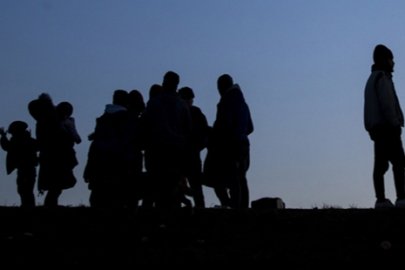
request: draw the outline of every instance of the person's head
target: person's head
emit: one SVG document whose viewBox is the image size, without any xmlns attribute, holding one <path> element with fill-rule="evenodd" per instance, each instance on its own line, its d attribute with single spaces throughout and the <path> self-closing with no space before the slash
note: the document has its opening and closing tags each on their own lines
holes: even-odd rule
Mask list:
<svg viewBox="0 0 405 270">
<path fill-rule="evenodd" d="M 36 100 L 31 101 L 28 105 L 28 110 L 30 114 L 35 120 L 39 120 L 41 116 L 41 110 L 40 101 L 36 99 Z"/>
<path fill-rule="evenodd" d="M 217 81 L 217 87 L 220 94 L 222 96 L 225 92 L 227 90 L 233 85 L 233 80 L 231 76 L 227 74 L 223 74 L 225 75 L 220 76 Z"/>
<path fill-rule="evenodd" d="M 164 91 L 176 92 L 180 79 L 178 74 L 174 72 L 170 71 L 168 71 L 164 76 L 163 83 L 162 85 L 164 89 Z"/>
<path fill-rule="evenodd" d="M 163 91 L 163 87 L 161 85 L 155 84 L 153 85 L 152 85 L 149 91 L 149 100 L 155 97 L 161 92 Z"/>
<path fill-rule="evenodd" d="M 128 92 L 124 90 L 116 90 L 113 95 L 113 104 L 122 106 L 126 108 L 128 107 Z"/>
<path fill-rule="evenodd" d="M 375 64 L 386 70 L 390 72 L 393 72 L 394 63 L 393 59 L 393 55 L 392 51 L 385 46 L 380 44 L 375 47 L 373 54 L 373 59 Z"/>
<path fill-rule="evenodd" d="M 52 100 L 49 94 L 45 93 L 41 93 L 43 94 L 39 95 L 38 99 L 32 100 L 28 105 L 28 110 L 31 116 L 37 121 L 42 121 L 42 120 L 51 118 L 54 116 L 50 116 L 49 113 L 53 113 L 53 111 L 55 108 L 53 104 Z"/>
<path fill-rule="evenodd" d="M 144 110 L 145 106 L 145 105 L 142 94 L 137 90 L 132 90 L 131 92 L 130 90 L 129 97 L 128 108 L 134 115 L 139 116 L 140 113 Z"/>
<path fill-rule="evenodd" d="M 192 89 L 188 87 L 184 87 L 180 89 L 179 88 L 178 92 L 182 99 L 185 100 L 189 107 L 191 107 L 193 104 L 193 100 L 195 96 Z"/>
<path fill-rule="evenodd" d="M 8 131 L 11 135 L 16 136 L 18 136 L 25 133 L 28 127 L 28 126 L 25 122 L 21 121 L 15 121 L 11 123 L 8 129 Z"/>
<path fill-rule="evenodd" d="M 73 106 L 68 102 L 61 102 L 56 106 L 56 110 L 59 117 L 70 117 L 72 115 L 73 111 Z"/>
</svg>

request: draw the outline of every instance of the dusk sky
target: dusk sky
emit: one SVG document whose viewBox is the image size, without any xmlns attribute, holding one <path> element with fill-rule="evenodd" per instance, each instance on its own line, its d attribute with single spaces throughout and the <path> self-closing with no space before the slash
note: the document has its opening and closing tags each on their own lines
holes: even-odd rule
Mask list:
<svg viewBox="0 0 405 270">
<path fill-rule="evenodd" d="M 371 70 L 373 49 L 378 44 L 384 44 L 393 51 L 395 64 L 394 82 L 401 105 L 405 109 L 405 1 L 301 0 L 294 1 L 258 0 L 204 0 L 117 1 L 97 0 L 41 1 L 23 0 L 16 1 L 0 0 L 0 126 L 7 127 L 14 120 L 26 121 L 35 135 L 35 123 L 27 109 L 27 104 L 43 92 L 49 93 L 56 105 L 63 100 L 72 103 L 78 131 L 84 141 L 75 147 L 79 164 L 74 170 L 78 182 L 74 188 L 63 191 L 59 201 L 61 205 L 88 205 L 89 190 L 82 177 L 89 147 L 87 135 L 94 130 L 96 118 L 102 115 L 106 104 L 111 103 L 114 89 L 139 90 L 147 101 L 149 87 L 154 83 L 162 84 L 163 74 L 171 70 L 181 75 L 179 87 L 188 86 L 196 93 L 195 103 L 206 116 L 210 125 L 214 122 L 219 95 L 216 86 L 217 78 L 226 72 L 240 85 L 250 109 L 255 129 L 250 136 L 251 148 L 251 164 L 248 174 L 251 201 L 263 197 L 281 197 L 288 208 L 310 208 L 325 205 L 368 208 L 374 206 L 375 198 L 372 180 L 373 158 L 373 144 L 363 126 L 364 87 Z M 6 176 L 5 165 L 6 152 L 0 150 L 0 205 L 20 205 L 16 188 L 16 173 Z M 391 168 L 385 177 L 386 194 L 393 202 L 396 198 Z M 212 189 L 204 188 L 207 207 L 219 203 Z M 38 203 L 42 204 L 44 197 L 36 197 Z"/>
</svg>

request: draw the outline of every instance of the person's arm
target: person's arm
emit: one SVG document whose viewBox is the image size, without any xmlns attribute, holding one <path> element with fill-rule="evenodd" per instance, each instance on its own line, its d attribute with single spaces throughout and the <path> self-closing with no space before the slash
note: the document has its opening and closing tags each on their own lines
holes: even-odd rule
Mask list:
<svg viewBox="0 0 405 270">
<path fill-rule="evenodd" d="M 378 95 L 381 111 L 386 121 L 391 125 L 395 127 L 402 126 L 400 107 L 398 99 L 395 92 L 394 86 L 390 78 L 386 76 L 382 76 L 376 83 L 376 90 Z"/>
<path fill-rule="evenodd" d="M 0 129 L 0 133 L 1 137 L 0 140 L 0 144 L 2 148 L 4 151 L 8 151 L 9 149 L 9 145 L 10 143 L 7 137 L 7 131 L 5 131 L 4 127 L 1 127 Z"/>
<path fill-rule="evenodd" d="M 74 141 L 76 144 L 80 144 L 82 140 L 76 129 L 75 125 L 75 121 L 73 117 L 69 117 L 66 122 L 66 126 L 68 133 L 72 136 Z"/>
</svg>

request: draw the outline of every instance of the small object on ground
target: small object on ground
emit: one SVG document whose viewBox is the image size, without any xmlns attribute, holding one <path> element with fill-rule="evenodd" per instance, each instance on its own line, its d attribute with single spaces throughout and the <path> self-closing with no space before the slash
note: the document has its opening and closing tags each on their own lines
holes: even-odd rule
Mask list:
<svg viewBox="0 0 405 270">
<path fill-rule="evenodd" d="M 393 208 L 394 206 L 390 200 L 388 199 L 383 200 L 385 201 L 380 201 L 380 203 L 377 199 L 377 202 L 375 204 L 375 209 L 380 209 Z"/>
<path fill-rule="evenodd" d="M 264 198 L 259 199 L 251 202 L 251 208 L 256 209 L 285 209 L 285 204 L 282 200 L 282 199 L 277 197 L 275 198 L 264 197 Z"/>
<path fill-rule="evenodd" d="M 380 246 L 382 246 L 380 247 L 386 250 L 391 248 L 391 243 L 388 241 L 383 241 Z"/>
</svg>

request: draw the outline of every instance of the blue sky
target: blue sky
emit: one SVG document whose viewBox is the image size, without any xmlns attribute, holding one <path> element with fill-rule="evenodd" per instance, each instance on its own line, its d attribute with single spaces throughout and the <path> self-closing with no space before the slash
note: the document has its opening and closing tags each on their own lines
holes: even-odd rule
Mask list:
<svg viewBox="0 0 405 270">
<path fill-rule="evenodd" d="M 43 92 L 49 93 L 55 102 L 68 101 L 73 104 L 77 128 L 83 138 L 93 131 L 96 117 L 101 116 L 115 89 L 138 90 L 146 97 L 151 84 L 161 83 L 165 72 L 171 69 L 180 75 L 180 87 L 190 86 L 196 94 L 195 105 L 201 108 L 211 125 L 214 121 L 219 95 L 216 88 L 216 78 L 225 73 L 230 74 L 241 87 L 251 111 L 255 129 L 251 137 L 251 165 L 248 176 L 252 200 L 262 197 L 281 197 L 289 208 L 308 208 L 325 204 L 342 206 L 372 207 L 375 201 L 372 183 L 373 144 L 363 126 L 363 97 L 365 83 L 370 73 L 373 48 L 378 44 L 384 44 L 393 51 L 396 64 L 393 78 L 401 104 L 405 107 L 405 51 L 405 18 L 403 1 L 289 1 L 239 1 L 235 0 L 213 1 L 162 0 L 158 1 L 108 1 L 98 0 L 74 1 L 12 1 L 0 0 L 0 126 L 7 127 L 13 120 L 24 120 L 33 131 L 36 125 L 26 109 L 29 102 Z M 79 166 L 74 170 L 79 183 L 74 188 L 63 192 L 59 204 L 69 205 L 88 204 L 89 191 L 83 181 L 82 174 L 87 158 L 89 142 L 85 141 L 76 147 Z M 0 150 L 0 205 L 19 205 L 14 174 L 7 176 L 5 172 L 5 152 Z M 386 177 L 387 198 L 396 199 L 391 170 Z M 205 192 L 208 206 L 218 203 L 213 191 L 207 188 Z"/>
</svg>

